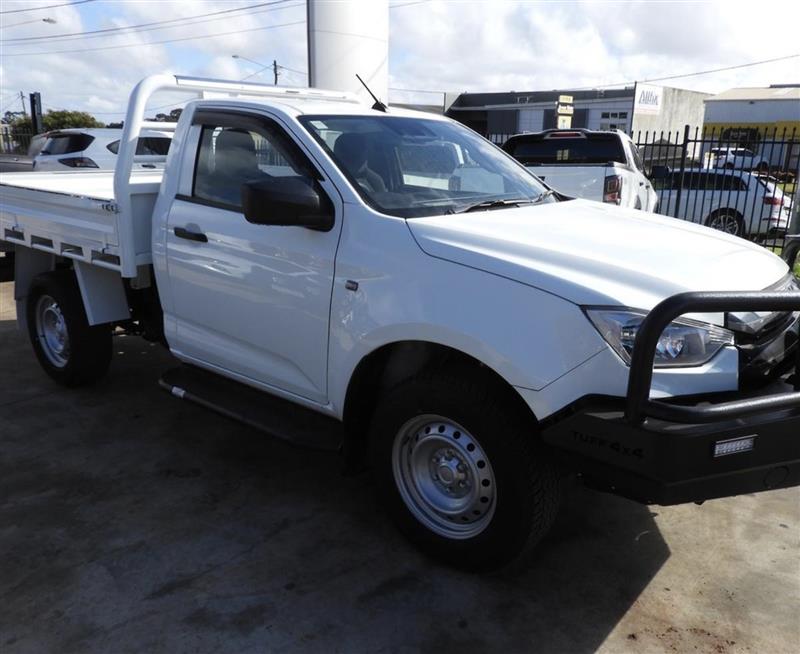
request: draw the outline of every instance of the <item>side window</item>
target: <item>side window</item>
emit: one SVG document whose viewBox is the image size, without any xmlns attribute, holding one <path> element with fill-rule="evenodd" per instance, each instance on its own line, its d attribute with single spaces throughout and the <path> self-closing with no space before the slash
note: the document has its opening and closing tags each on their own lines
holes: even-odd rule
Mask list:
<svg viewBox="0 0 800 654">
<path fill-rule="evenodd" d="M 161 137 L 139 137 L 137 144 L 136 155 L 146 155 L 165 156 L 168 152 L 171 142 L 171 138 Z M 119 152 L 120 141 L 116 140 L 108 144 L 106 148 L 115 155 Z"/>
<path fill-rule="evenodd" d="M 161 137 L 141 137 L 138 139 L 136 155 L 140 155 L 163 156 L 167 155 L 171 142 L 171 138 Z"/>
<path fill-rule="evenodd" d="M 232 116 L 216 123 L 203 122 L 195 170 L 192 197 L 236 209 L 241 208 L 241 188 L 244 183 L 277 177 L 296 176 L 307 176 L 307 165 L 278 128 L 249 117 L 242 117 L 241 127 L 235 126 L 236 118 Z"/>
<path fill-rule="evenodd" d="M 732 174 L 725 175 L 717 175 L 718 180 L 715 188 L 718 190 L 729 191 L 735 191 L 746 190 L 746 187 L 743 181 L 739 176 Z"/>
</svg>

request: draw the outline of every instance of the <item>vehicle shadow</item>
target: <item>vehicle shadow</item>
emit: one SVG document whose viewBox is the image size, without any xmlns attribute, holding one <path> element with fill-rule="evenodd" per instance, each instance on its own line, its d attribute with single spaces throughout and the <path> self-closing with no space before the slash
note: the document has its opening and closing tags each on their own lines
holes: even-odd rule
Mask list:
<svg viewBox="0 0 800 654">
<path fill-rule="evenodd" d="M 57 390 L 36 367 L 24 337 L 2 327 L 0 406 L 0 599 L 0 648 L 5 652 L 47 651 L 76 652 L 157 652 L 192 651 L 414 652 L 419 651 L 591 652 L 598 648 L 670 555 L 647 507 L 581 488 L 570 490 L 551 534 L 540 544 L 527 568 L 484 575 L 466 574 L 429 561 L 399 536 L 380 509 L 367 476 L 343 477 L 338 455 L 298 449 L 173 398 L 156 388 L 157 377 L 174 362 L 164 351 L 133 338 L 115 340 L 116 359 L 106 383 L 76 391 Z M 19 398 L 10 379 L 20 379 L 32 394 Z"/>
</svg>

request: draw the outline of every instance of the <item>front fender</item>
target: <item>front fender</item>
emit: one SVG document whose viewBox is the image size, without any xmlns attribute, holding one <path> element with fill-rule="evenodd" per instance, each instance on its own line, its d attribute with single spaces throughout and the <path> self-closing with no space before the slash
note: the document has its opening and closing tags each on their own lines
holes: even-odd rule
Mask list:
<svg viewBox="0 0 800 654">
<path fill-rule="evenodd" d="M 357 267 L 347 266 L 348 253 L 341 251 L 332 298 L 329 361 L 329 398 L 335 413 L 341 416 L 350 379 L 362 359 L 382 346 L 405 341 L 423 341 L 447 346 L 470 356 L 492 369 L 513 386 L 535 390 L 540 389 L 607 347 L 578 306 L 551 294 L 496 275 L 426 255 L 410 238 L 406 247 L 397 247 L 409 234 L 401 227 L 390 251 L 365 246 L 356 253 Z"/>
</svg>

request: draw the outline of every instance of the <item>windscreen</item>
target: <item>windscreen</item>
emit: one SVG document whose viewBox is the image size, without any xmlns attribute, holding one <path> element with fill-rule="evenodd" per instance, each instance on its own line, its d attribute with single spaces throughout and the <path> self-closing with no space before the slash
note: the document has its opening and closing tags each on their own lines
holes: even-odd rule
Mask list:
<svg viewBox="0 0 800 654">
<path fill-rule="evenodd" d="M 299 120 L 328 153 L 368 204 L 382 213 L 403 217 L 418 217 L 463 211 L 479 203 L 532 202 L 544 194 L 546 187 L 495 146 L 463 126 L 447 121 L 395 116 L 304 116 Z"/>
<path fill-rule="evenodd" d="M 511 139 L 506 145 L 504 149 L 525 165 L 590 164 L 602 164 L 610 162 L 626 163 L 626 158 L 620 138 L 613 134 L 590 134 L 585 136 L 567 137 L 553 137 L 533 136 Z"/>
</svg>

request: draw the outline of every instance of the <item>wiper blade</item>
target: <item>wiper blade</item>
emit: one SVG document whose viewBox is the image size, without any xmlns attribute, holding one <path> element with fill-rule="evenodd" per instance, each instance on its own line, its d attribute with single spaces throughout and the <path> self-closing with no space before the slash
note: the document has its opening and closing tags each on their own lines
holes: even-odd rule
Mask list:
<svg viewBox="0 0 800 654">
<path fill-rule="evenodd" d="M 466 213 L 474 211 L 487 210 L 497 208 L 514 207 L 519 206 L 522 204 L 530 204 L 536 201 L 526 198 L 519 198 L 515 199 L 489 200 L 473 204 L 461 209 L 452 211 L 452 213 Z"/>
</svg>

